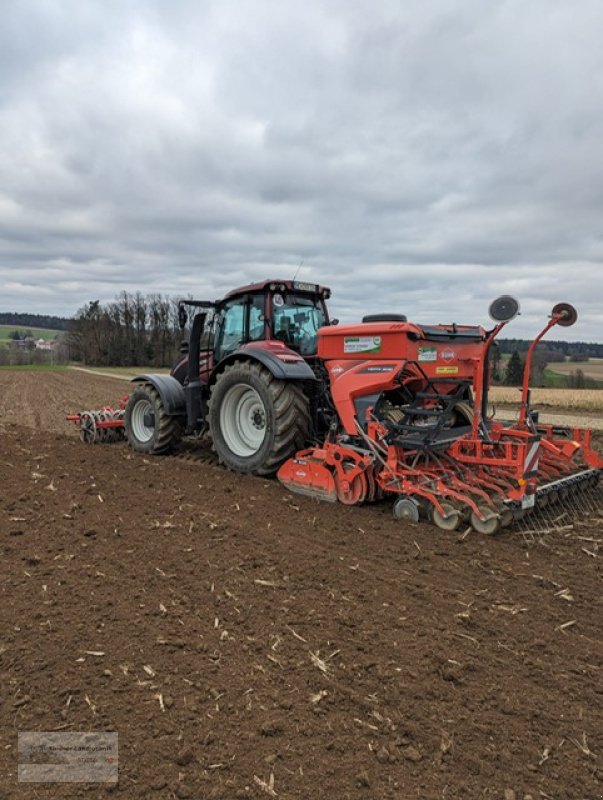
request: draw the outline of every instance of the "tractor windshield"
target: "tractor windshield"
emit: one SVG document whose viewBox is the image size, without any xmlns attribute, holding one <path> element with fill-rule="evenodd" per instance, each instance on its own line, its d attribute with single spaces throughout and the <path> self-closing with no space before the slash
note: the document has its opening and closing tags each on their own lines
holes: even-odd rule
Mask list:
<svg viewBox="0 0 603 800">
<path fill-rule="evenodd" d="M 322 302 L 317 298 L 287 293 L 273 295 L 273 316 L 272 321 L 274 337 L 284 342 L 290 347 L 298 351 L 301 355 L 308 356 L 316 354 L 317 350 L 317 330 L 326 324 L 324 309 Z"/>
</svg>

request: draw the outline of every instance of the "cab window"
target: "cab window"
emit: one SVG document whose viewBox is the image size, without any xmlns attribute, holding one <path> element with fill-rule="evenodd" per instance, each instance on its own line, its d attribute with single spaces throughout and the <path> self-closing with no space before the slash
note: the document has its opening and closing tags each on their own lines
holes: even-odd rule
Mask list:
<svg viewBox="0 0 603 800">
<path fill-rule="evenodd" d="M 257 341 L 265 338 L 265 324 L 264 319 L 265 297 L 263 294 L 252 296 L 249 308 L 249 341 Z"/>
<path fill-rule="evenodd" d="M 226 304 L 219 315 L 215 346 L 215 354 L 216 360 L 220 360 L 238 349 L 244 341 L 244 328 L 246 304 L 241 300 L 237 300 Z"/>
<path fill-rule="evenodd" d="M 302 355 L 307 356 L 317 354 L 317 332 L 320 327 L 324 326 L 326 321 L 322 303 L 317 299 L 301 295 L 289 294 L 275 294 L 273 298 L 272 321 L 275 338 L 279 339 Z"/>
<path fill-rule="evenodd" d="M 216 318 L 216 334 L 215 355 L 216 361 L 221 360 L 241 347 L 246 341 L 258 341 L 265 338 L 264 304 L 264 294 L 234 300 L 226 304 Z"/>
</svg>

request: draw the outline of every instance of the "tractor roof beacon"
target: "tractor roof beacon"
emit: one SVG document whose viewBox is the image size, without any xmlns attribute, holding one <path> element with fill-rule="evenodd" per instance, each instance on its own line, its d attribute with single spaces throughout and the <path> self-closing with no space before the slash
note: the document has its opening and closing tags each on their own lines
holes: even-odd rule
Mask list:
<svg viewBox="0 0 603 800">
<path fill-rule="evenodd" d="M 475 530 L 489 535 L 513 523 L 528 533 L 549 531 L 568 519 L 568 511 L 585 512 L 601 508 L 601 494 L 598 485 L 603 459 L 594 451 L 591 430 L 540 424 L 530 401 L 531 360 L 535 345 L 554 325 L 569 326 L 577 321 L 575 309 L 567 303 L 557 303 L 527 352 L 518 421 L 500 422 L 488 411 L 489 351 L 498 333 L 519 313 L 519 303 L 509 295 L 496 299 L 490 306 L 493 328 L 456 324 L 418 325 L 399 313 L 369 315 L 356 325 L 341 325 L 329 318 L 326 302 L 331 293 L 327 287 L 294 281 L 268 280 L 239 288 L 218 301 L 183 300 L 178 309 L 183 331 L 192 312 L 189 336 L 170 375 L 146 374 L 135 377 L 135 389 L 118 410 L 111 408 L 71 415 L 86 442 L 113 441 L 125 435 L 133 450 L 153 455 L 170 451 L 183 435 L 208 433 L 220 462 L 234 471 L 278 478 L 290 490 L 319 499 L 351 505 L 391 498 L 395 517 L 413 523 L 425 517 L 446 532 L 469 522 Z"/>
</svg>

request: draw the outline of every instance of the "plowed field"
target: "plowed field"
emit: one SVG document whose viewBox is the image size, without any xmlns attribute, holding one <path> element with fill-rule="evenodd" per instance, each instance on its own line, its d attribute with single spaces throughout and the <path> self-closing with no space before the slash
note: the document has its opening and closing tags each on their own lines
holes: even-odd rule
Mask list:
<svg viewBox="0 0 603 800">
<path fill-rule="evenodd" d="M 131 453 L 125 444 L 87 447 L 62 417 L 67 411 L 116 401 L 125 389 L 122 381 L 70 372 L 45 374 L 0 372 L 0 681 L 0 798 L 258 798 L 354 800 L 464 798 L 596 800 L 603 792 L 603 605 L 601 601 L 601 520 L 530 546 L 512 532 L 491 539 L 394 521 L 389 504 L 354 508 L 324 504 L 287 494 L 276 482 L 233 475 L 214 465 L 167 457 L 150 459 Z M 120 739 L 118 784 L 20 784 L 17 780 L 17 732 L 116 730 Z"/>
</svg>

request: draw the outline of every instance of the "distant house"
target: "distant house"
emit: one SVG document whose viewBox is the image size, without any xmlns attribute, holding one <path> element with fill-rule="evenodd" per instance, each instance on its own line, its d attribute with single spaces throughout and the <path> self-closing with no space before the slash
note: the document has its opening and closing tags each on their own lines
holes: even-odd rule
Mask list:
<svg viewBox="0 0 603 800">
<path fill-rule="evenodd" d="M 53 351 L 55 346 L 55 340 L 39 339 L 35 341 L 35 349 L 43 351 Z"/>
</svg>

